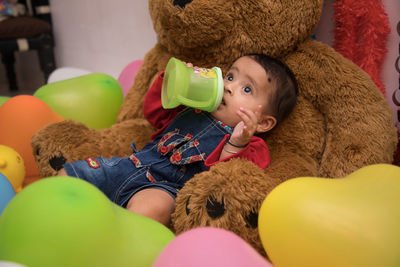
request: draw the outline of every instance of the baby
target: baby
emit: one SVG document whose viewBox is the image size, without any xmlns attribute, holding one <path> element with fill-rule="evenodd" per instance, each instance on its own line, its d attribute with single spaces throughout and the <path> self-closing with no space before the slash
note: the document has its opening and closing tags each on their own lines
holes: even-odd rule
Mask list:
<svg viewBox="0 0 400 267">
<path fill-rule="evenodd" d="M 132 142 L 133 154 L 125 158 L 113 157 L 108 159 L 103 157 L 88 159 L 65 164 L 59 175 L 67 175 L 84 179 L 99 188 L 110 200 L 129 210 L 148 217 L 169 226 L 170 218 L 175 206 L 175 197 L 184 184 L 196 174 L 209 169 L 212 165 L 236 157 L 249 160 L 261 168 L 266 168 L 270 162 L 269 151 L 263 139 L 254 134 L 268 132 L 284 119 L 291 111 L 295 105 L 297 96 L 297 85 L 294 75 L 282 62 L 262 54 L 241 56 L 233 64 L 225 76 L 223 100 L 217 109 L 210 113 L 190 108 L 179 107 L 174 109 L 163 109 L 161 103 L 161 87 L 163 80 L 163 72 L 159 75 L 146 95 L 143 107 L 143 114 L 153 126 L 159 129 L 152 137 L 153 141 L 138 152 Z"/>
</svg>

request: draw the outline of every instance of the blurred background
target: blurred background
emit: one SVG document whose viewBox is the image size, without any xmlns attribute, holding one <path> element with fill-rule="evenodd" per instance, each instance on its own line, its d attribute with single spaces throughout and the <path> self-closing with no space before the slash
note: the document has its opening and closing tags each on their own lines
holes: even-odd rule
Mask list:
<svg viewBox="0 0 400 267">
<path fill-rule="evenodd" d="M 50 0 L 53 33 L 55 41 L 54 53 L 57 68 L 64 67 L 78 68 L 94 72 L 100 72 L 108 74 L 116 78 L 127 64 L 137 59 L 143 59 L 144 54 L 154 46 L 156 39 L 149 14 L 147 1 L 116 0 L 112 1 L 100 0 Z M 15 67 L 19 91 L 9 92 L 4 66 L 0 63 L 0 96 L 23 94 L 33 92 L 46 82 L 40 69 L 37 51 L 25 51 L 23 52 L 15 52 Z"/>
</svg>

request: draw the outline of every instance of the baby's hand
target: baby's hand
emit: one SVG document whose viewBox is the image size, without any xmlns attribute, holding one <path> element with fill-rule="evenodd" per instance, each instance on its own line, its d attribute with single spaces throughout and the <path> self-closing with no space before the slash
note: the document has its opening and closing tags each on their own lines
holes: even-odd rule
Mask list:
<svg viewBox="0 0 400 267">
<path fill-rule="evenodd" d="M 194 67 L 192 63 L 188 62 L 184 62 L 187 67 L 189 67 L 193 68 Z"/>
<path fill-rule="evenodd" d="M 260 104 L 255 112 L 248 109 L 241 107 L 237 112 L 238 116 L 242 119 L 236 126 L 230 138 L 230 142 L 238 146 L 244 146 L 248 144 L 251 138 L 256 132 L 258 124 L 261 118 L 261 110 L 262 106 Z"/>
</svg>

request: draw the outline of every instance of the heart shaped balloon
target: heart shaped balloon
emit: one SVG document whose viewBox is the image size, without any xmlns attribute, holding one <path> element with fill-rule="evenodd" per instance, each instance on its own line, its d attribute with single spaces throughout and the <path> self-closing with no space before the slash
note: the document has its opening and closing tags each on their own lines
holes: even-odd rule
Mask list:
<svg viewBox="0 0 400 267">
<path fill-rule="evenodd" d="M 25 165 L 26 175 L 24 182 L 25 185 L 30 183 L 38 179 L 38 170 L 33 156 L 33 152 L 30 143 L 32 135 L 37 131 L 50 123 L 62 121 L 64 119 L 56 113 L 43 101 L 33 96 L 27 95 L 22 95 L 9 98 L 0 108 L 0 144 L 7 146 L 15 150 L 23 159 Z"/>
<path fill-rule="evenodd" d="M 179 235 L 166 246 L 159 255 L 153 265 L 153 267 L 167 267 L 171 266 L 178 267 L 185 267 L 189 266 L 194 267 L 240 267 L 244 266 L 259 267 L 273 267 L 260 254 L 242 239 L 232 232 L 222 229 L 207 227 L 202 227 L 190 230 Z"/>
<path fill-rule="evenodd" d="M 310 177 L 303 177 L 289 180 L 276 187 L 267 197 L 263 203 L 259 215 L 259 232 L 265 250 L 276 267 L 311 267 L 315 266 L 334 267 L 358 267 L 375 266 L 396 267 L 400 266 L 400 207 L 400 167 L 386 164 L 378 164 L 365 167 L 356 171 L 344 178 L 333 179 Z"/>
<path fill-rule="evenodd" d="M 116 266 L 120 267 L 129 266 L 150 266 L 160 252 L 174 237 L 173 233 L 163 225 L 146 217 L 133 213 L 114 204 L 100 191 L 92 185 L 80 179 L 69 177 L 53 177 L 43 179 L 25 188 L 11 200 L 0 219 L 0 260 L 11 261 L 29 266 L 52 267 L 56 266 L 61 267 L 85 267 L 90 266 L 103 267 Z"/>
<path fill-rule="evenodd" d="M 109 127 L 116 122 L 117 113 L 123 101 L 123 93 L 120 84 L 112 77 L 106 74 L 98 73 L 94 73 L 47 84 L 43 86 L 36 91 L 34 95 L 45 102 L 57 113 L 65 119 L 70 119 L 81 122 L 94 129 L 100 129 Z"/>
</svg>

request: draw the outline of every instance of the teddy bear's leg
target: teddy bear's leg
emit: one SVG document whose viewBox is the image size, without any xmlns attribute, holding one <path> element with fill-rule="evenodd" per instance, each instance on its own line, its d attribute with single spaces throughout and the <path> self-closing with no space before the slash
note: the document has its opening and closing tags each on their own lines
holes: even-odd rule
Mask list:
<svg viewBox="0 0 400 267">
<path fill-rule="evenodd" d="M 263 170 L 257 167 L 249 161 L 235 159 L 228 162 L 224 162 L 212 167 L 209 171 L 198 174 L 192 179 L 188 181 L 178 194 L 176 201 L 176 208 L 172 216 L 173 229 L 178 234 L 193 228 L 203 226 L 208 226 L 222 228 L 234 232 L 249 243 L 263 255 L 265 256 L 265 252 L 262 246 L 258 233 L 258 210 L 262 203 L 268 191 L 275 186 L 274 179 L 267 180 Z"/>
</svg>

